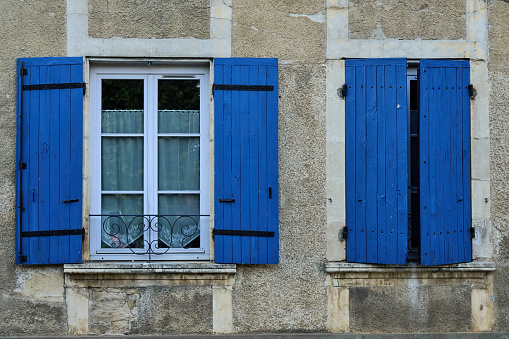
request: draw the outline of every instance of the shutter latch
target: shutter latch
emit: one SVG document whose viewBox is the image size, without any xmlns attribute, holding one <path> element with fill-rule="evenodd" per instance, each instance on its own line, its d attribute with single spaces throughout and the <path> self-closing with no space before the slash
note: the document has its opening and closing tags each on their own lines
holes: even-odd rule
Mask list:
<svg viewBox="0 0 509 339">
<path fill-rule="evenodd" d="M 18 257 L 20 263 L 28 262 L 27 261 L 27 256 L 25 255 L 19 255 L 19 259 Z"/>
<path fill-rule="evenodd" d="M 20 170 L 25 169 L 27 169 L 27 165 L 24 161 L 23 163 L 20 159 L 18 166 Z"/>
<path fill-rule="evenodd" d="M 470 235 L 471 239 L 474 239 L 476 235 L 475 234 L 475 227 L 471 227 L 470 230 Z"/>
</svg>

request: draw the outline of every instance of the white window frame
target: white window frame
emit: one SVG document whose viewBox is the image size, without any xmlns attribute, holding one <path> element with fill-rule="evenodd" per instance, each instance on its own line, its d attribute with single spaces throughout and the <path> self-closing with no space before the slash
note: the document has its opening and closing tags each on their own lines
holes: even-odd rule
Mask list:
<svg viewBox="0 0 509 339">
<path fill-rule="evenodd" d="M 200 134 L 184 136 L 200 136 L 200 190 L 186 193 L 200 193 L 200 215 L 210 215 L 209 187 L 210 163 L 210 112 L 209 108 L 210 96 L 210 73 L 208 64 L 196 64 L 178 63 L 168 64 L 128 63 L 113 65 L 104 63 L 90 66 L 90 216 L 90 260 L 113 260 L 117 261 L 126 260 L 130 261 L 139 260 L 145 261 L 150 260 L 208 260 L 210 255 L 210 239 L 209 217 L 200 217 L 200 248 L 173 248 L 161 250 L 166 254 L 134 254 L 130 248 L 117 249 L 101 248 L 101 217 L 92 216 L 101 214 L 101 139 L 106 133 L 101 133 L 101 79 L 144 79 L 144 192 L 144 214 L 157 214 L 158 193 L 180 193 L 176 191 L 158 191 L 157 186 L 157 150 L 158 136 L 178 136 L 178 133 L 157 133 L 157 85 L 159 79 L 192 79 L 200 81 Z M 148 158 L 152 159 L 150 164 Z"/>
</svg>

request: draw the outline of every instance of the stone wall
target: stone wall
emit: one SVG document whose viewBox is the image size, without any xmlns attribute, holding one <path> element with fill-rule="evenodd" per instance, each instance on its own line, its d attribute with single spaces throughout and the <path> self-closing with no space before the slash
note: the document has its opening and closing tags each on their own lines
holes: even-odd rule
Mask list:
<svg viewBox="0 0 509 339">
<path fill-rule="evenodd" d="M 0 55 L 0 70 L 2 77 L 0 84 L 0 167 L 0 306 L 0 335 L 26 335 L 30 334 L 49 335 L 62 335 L 67 333 L 62 269 L 46 267 L 25 267 L 15 265 L 15 202 L 16 102 L 16 58 L 23 57 L 50 56 L 66 56 L 66 0 L 39 1 L 35 0 L 24 1 L 8 0 L 2 2 L 2 9 L 0 13 L 0 41 L 2 48 Z"/>
<path fill-rule="evenodd" d="M 498 0 L 489 2 L 489 31 L 490 53 L 489 63 L 490 99 L 491 166 L 491 199 L 492 203 L 491 212 L 494 232 L 493 239 L 497 268 L 494 281 L 495 291 L 495 330 L 509 330 L 509 324 L 509 210 L 509 159 L 509 70 L 509 23 L 507 19 L 509 15 L 509 2 Z"/>
<path fill-rule="evenodd" d="M 426 0 L 404 1 L 389 0 L 233 1 L 225 0 L 157 1 L 6 0 L 0 18 L 0 38 L 2 42 L 0 94 L 0 306 L 0 335 L 129 334 L 167 334 L 190 333 L 329 331 L 339 332 L 472 331 L 491 330 L 494 311 L 496 330 L 509 330 L 509 293 L 508 196 L 509 94 L 509 3 L 504 0 L 488 0 L 489 36 L 489 60 L 484 52 L 482 19 L 484 0 Z M 166 265 L 92 264 L 81 265 L 28 267 L 15 265 L 14 189 L 16 110 L 16 57 L 67 55 L 106 58 L 163 58 L 270 57 L 279 58 L 279 191 L 280 263 L 276 265 L 241 265 L 219 268 L 209 264 Z M 399 274 L 392 271 L 360 272 L 367 267 L 358 267 L 345 276 L 344 266 L 326 271 L 326 261 L 344 261 L 344 244 L 338 234 L 344 223 L 344 102 L 336 93 L 344 82 L 344 58 L 350 57 L 471 58 L 472 80 L 478 84 L 479 97 L 472 103 L 474 138 L 483 127 L 483 106 L 489 98 L 490 135 L 479 138 L 490 141 L 490 168 L 473 162 L 473 174 L 488 170 L 489 202 L 475 200 L 477 213 L 483 217 L 474 255 L 481 260 L 490 259 L 493 244 L 497 263 L 492 294 L 491 266 L 455 267 L 446 272 L 413 268 Z M 89 92 L 85 98 L 85 118 L 88 113 Z"/>
</svg>

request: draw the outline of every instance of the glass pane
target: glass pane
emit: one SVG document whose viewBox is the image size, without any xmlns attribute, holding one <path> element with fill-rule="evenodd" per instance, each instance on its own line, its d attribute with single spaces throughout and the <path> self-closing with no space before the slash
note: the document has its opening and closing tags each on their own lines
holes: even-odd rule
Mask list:
<svg viewBox="0 0 509 339">
<path fill-rule="evenodd" d="M 101 121 L 103 133 L 143 133 L 143 117 L 144 103 L 143 80 L 102 79 L 102 105 L 101 110 L 102 114 Z"/>
<path fill-rule="evenodd" d="M 109 217 L 103 216 L 101 228 L 101 248 L 144 248 L 144 228 L 143 209 L 143 195 L 132 195 L 102 195 L 102 214 L 110 215 Z M 132 216 L 125 216 L 126 214 L 133 215 L 140 215 L 140 217 Z"/>
<path fill-rule="evenodd" d="M 198 248 L 200 245 L 199 237 L 200 233 L 200 219 L 198 215 L 200 211 L 200 198 L 199 194 L 161 194 L 158 199 L 159 207 L 159 215 L 166 215 L 163 217 L 159 217 L 159 229 L 159 248 Z"/>
<path fill-rule="evenodd" d="M 139 191 L 143 190 L 143 137 L 102 137 L 101 162 L 101 174 L 102 190 L 111 191 Z"/>
<path fill-rule="evenodd" d="M 200 107 L 200 97 L 199 80 L 159 80 L 158 85 L 158 133 L 200 133 L 199 117 Z"/>
<path fill-rule="evenodd" d="M 200 190 L 200 146 L 198 137 L 159 137 L 158 146 L 158 172 L 159 190 Z"/>
</svg>

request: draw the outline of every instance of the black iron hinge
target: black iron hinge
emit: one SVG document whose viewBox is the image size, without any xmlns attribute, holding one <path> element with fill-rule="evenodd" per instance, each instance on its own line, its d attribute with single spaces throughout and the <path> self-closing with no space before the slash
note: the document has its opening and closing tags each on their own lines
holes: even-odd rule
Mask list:
<svg viewBox="0 0 509 339">
<path fill-rule="evenodd" d="M 20 75 L 28 75 L 28 70 L 25 68 L 20 68 Z"/>
<path fill-rule="evenodd" d="M 339 97 L 342 99 L 345 99 L 347 94 L 347 85 L 345 84 L 340 88 L 338 88 L 337 92 Z"/>
<path fill-rule="evenodd" d="M 19 170 L 26 169 L 27 169 L 27 165 L 24 161 L 23 163 L 20 159 L 18 166 Z"/>
<path fill-rule="evenodd" d="M 472 84 L 469 84 L 468 87 L 469 95 L 471 99 L 475 99 L 475 98 L 477 94 L 476 90 Z"/>
<path fill-rule="evenodd" d="M 346 226 L 344 227 L 343 228 L 341 233 L 342 239 L 347 239 L 348 231 L 348 227 Z"/>
<path fill-rule="evenodd" d="M 28 262 L 27 261 L 27 256 L 25 255 L 19 255 L 18 259 L 20 263 Z"/>
<path fill-rule="evenodd" d="M 470 235 L 471 239 L 474 239 L 475 237 L 475 227 L 471 227 L 470 230 Z"/>
</svg>

